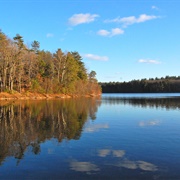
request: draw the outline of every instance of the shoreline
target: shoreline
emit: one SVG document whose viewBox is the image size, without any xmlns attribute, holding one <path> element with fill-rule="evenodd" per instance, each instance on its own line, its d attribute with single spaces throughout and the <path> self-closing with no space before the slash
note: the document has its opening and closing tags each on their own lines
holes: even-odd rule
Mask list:
<svg viewBox="0 0 180 180">
<path fill-rule="evenodd" d="M 32 100 L 30 99 L 34 100 L 49 99 L 65 99 L 70 98 L 87 97 L 97 97 L 101 96 L 101 94 L 97 94 L 81 95 L 77 95 L 71 94 L 73 95 L 67 94 L 49 94 L 41 93 L 29 92 L 19 93 L 17 92 L 13 93 L 1 92 L 0 95 L 0 101 L 3 100 Z"/>
</svg>

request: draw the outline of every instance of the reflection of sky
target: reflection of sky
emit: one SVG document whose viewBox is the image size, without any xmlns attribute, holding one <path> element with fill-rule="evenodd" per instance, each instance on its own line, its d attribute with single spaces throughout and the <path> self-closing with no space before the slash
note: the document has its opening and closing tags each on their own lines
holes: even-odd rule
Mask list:
<svg viewBox="0 0 180 180">
<path fill-rule="evenodd" d="M 95 155 L 91 156 L 84 160 L 94 165 L 99 168 L 98 174 L 104 172 L 99 172 L 104 170 L 104 168 L 110 169 L 117 168 L 119 173 L 130 172 L 128 173 L 157 174 L 162 170 L 160 169 L 168 167 L 172 170 L 175 167 L 171 166 L 177 161 L 179 165 L 179 154 L 177 153 L 180 147 L 178 138 L 180 133 L 179 128 L 180 123 L 179 118 L 179 111 L 171 109 L 159 108 L 154 105 L 153 107 L 138 105 L 134 106 L 129 103 L 115 103 L 109 104 L 109 100 L 102 103 L 97 112 L 97 119 L 92 124 L 86 125 L 83 132 L 92 132 L 84 134 L 84 135 L 89 138 L 87 144 L 90 149 L 91 153 L 94 152 L 94 148 L 98 149 Z M 173 162 L 170 160 L 175 157 L 178 159 Z M 160 164 L 163 162 L 169 162 L 164 165 Z M 79 162 L 83 159 L 76 158 Z"/>
<path fill-rule="evenodd" d="M 139 124 L 140 127 L 149 126 L 153 126 L 160 125 L 160 121 L 158 120 L 150 120 L 148 121 L 140 121 Z"/>
<path fill-rule="evenodd" d="M 98 156 L 103 157 L 105 157 L 109 155 L 113 155 L 113 157 L 123 157 L 125 155 L 125 151 L 123 150 L 114 150 L 106 149 L 102 149 L 98 151 Z"/>
<path fill-rule="evenodd" d="M 90 173 L 94 171 L 99 171 L 100 170 L 97 165 L 94 164 L 89 162 L 81 162 L 77 161 L 74 161 L 70 162 L 70 168 L 75 171 L 83 172 Z"/>
<path fill-rule="evenodd" d="M 137 106 L 132 106 L 129 104 L 115 104 L 109 106 L 108 101 L 107 104 L 102 104 L 99 108 L 97 114 L 97 119 L 94 121 L 89 120 L 89 122 L 85 124 L 80 138 L 75 140 L 65 140 L 61 142 L 54 138 L 40 143 L 41 151 L 36 157 L 30 153 L 25 153 L 24 158 L 16 168 L 16 163 L 10 159 L 2 164 L 0 170 L 0 178 L 5 177 L 4 173 L 7 172 L 7 167 L 12 169 L 12 171 L 21 174 L 23 172 L 27 174 L 27 170 L 33 170 L 32 174 L 36 172 L 40 174 L 52 172 L 51 176 L 53 177 L 55 170 L 60 174 L 64 174 L 65 173 L 75 175 L 83 173 L 83 175 L 96 174 L 99 176 L 103 176 L 114 171 L 114 175 L 126 177 L 127 172 L 132 176 L 137 173 L 144 177 L 148 174 L 150 175 L 154 174 L 160 177 L 164 173 L 164 177 L 173 174 L 173 173 L 179 177 L 180 157 L 179 153 L 180 151 L 180 111 L 171 109 L 167 110 L 162 108 L 153 108 Z M 167 169 L 165 173 L 161 171 Z M 38 167 L 40 170 L 36 171 Z"/>
<path fill-rule="evenodd" d="M 108 129 L 109 127 L 109 125 L 107 124 L 90 124 L 86 126 L 84 130 L 84 132 L 95 132 L 100 130 L 101 129 Z"/>
<path fill-rule="evenodd" d="M 97 155 L 102 158 L 105 158 L 106 160 L 107 156 L 112 156 L 110 157 L 115 158 L 116 161 L 111 161 L 114 163 L 110 164 L 106 164 L 106 163 L 103 165 L 110 166 L 115 166 L 120 168 L 124 168 L 128 169 L 133 170 L 139 169 L 143 171 L 149 171 L 153 172 L 158 170 L 157 166 L 149 162 L 143 161 L 142 160 L 134 161 L 131 160 L 125 156 L 125 150 L 121 150 L 105 149 L 100 149 L 97 151 Z M 94 173 L 98 171 L 100 171 L 100 167 L 94 163 L 92 163 L 89 161 L 80 161 L 74 160 L 70 162 L 70 169 L 75 171 L 82 172 L 89 174 Z M 108 158 L 109 160 L 109 157 Z"/>
<path fill-rule="evenodd" d="M 123 157 L 125 155 L 125 151 L 123 150 L 113 150 L 112 152 L 114 157 Z"/>
<path fill-rule="evenodd" d="M 154 165 L 150 163 L 143 161 L 139 161 L 135 162 L 137 163 L 140 169 L 147 171 L 156 171 L 157 169 L 158 168 Z"/>
<path fill-rule="evenodd" d="M 107 149 L 102 149 L 100 150 L 99 150 L 98 154 L 100 157 L 104 157 L 108 156 L 111 152 L 111 150 Z"/>
<path fill-rule="evenodd" d="M 153 164 L 148 162 L 142 161 L 133 161 L 126 159 L 127 160 L 123 160 L 114 165 L 118 167 L 121 167 L 129 169 L 140 169 L 144 171 L 150 171 L 154 172 L 152 171 L 157 171 L 157 167 Z"/>
<path fill-rule="evenodd" d="M 121 167 L 134 170 L 136 169 L 140 169 L 144 171 L 158 171 L 157 166 L 154 165 L 154 164 L 144 161 L 140 160 L 138 161 L 134 161 L 130 160 L 126 157 L 125 156 L 125 150 L 117 150 L 105 149 L 101 149 L 99 150 L 98 151 L 98 156 L 105 158 L 107 157 L 105 156 L 110 156 L 110 155 L 115 158 L 116 158 L 117 161 L 113 164 L 113 166 L 120 167 Z"/>
<path fill-rule="evenodd" d="M 50 148 L 48 148 L 48 154 L 53 154 L 54 153 L 54 149 Z"/>
</svg>

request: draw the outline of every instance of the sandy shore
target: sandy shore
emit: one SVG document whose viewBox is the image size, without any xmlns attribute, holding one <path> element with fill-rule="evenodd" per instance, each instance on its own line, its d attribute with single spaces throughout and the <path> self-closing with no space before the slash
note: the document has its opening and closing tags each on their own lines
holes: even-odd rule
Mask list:
<svg viewBox="0 0 180 180">
<path fill-rule="evenodd" d="M 0 93 L 0 100 L 8 100 L 15 99 L 13 100 L 18 99 L 23 99 L 21 100 L 26 99 L 46 99 L 61 98 L 70 98 L 79 97 L 78 95 L 74 95 L 60 94 L 51 94 L 35 93 L 30 92 L 20 93 L 17 92 L 13 93 L 9 93 L 4 92 Z M 91 94 L 93 95 L 87 95 L 84 97 L 88 97 L 101 96 L 99 95 L 95 95 Z"/>
</svg>

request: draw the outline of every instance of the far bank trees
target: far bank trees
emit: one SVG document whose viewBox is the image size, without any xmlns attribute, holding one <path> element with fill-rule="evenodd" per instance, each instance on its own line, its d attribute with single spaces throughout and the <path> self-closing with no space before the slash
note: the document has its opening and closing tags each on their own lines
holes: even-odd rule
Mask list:
<svg viewBox="0 0 180 180">
<path fill-rule="evenodd" d="M 164 78 L 165 77 L 157 78 L 153 79 L 153 78 L 148 79 L 134 80 L 133 80 L 129 82 L 118 82 L 100 83 L 100 84 L 102 88 L 102 92 L 105 93 L 175 93 L 180 92 L 180 76 L 176 77 L 177 76 L 167 76 Z"/>
</svg>

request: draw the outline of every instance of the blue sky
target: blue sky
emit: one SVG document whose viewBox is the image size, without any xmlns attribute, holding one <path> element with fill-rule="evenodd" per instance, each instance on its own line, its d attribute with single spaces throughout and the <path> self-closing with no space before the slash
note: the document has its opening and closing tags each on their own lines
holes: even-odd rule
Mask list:
<svg viewBox="0 0 180 180">
<path fill-rule="evenodd" d="M 88 71 L 95 70 L 97 74 L 98 81 L 102 82 L 117 81 L 121 82 L 136 79 L 161 77 L 170 76 L 180 76 L 180 19 L 179 21 L 180 13 L 180 0 L 0 0 L 0 29 L 12 39 L 17 33 L 23 36 L 25 44 L 30 45 L 33 40 L 40 41 L 40 49 L 48 50 L 54 53 L 59 47 L 64 51 L 78 51 L 82 57 Z"/>
</svg>

